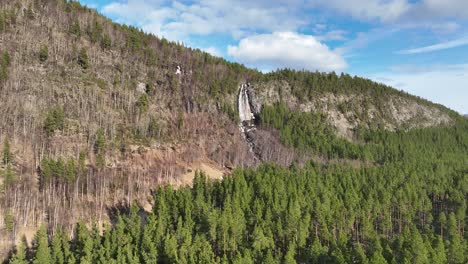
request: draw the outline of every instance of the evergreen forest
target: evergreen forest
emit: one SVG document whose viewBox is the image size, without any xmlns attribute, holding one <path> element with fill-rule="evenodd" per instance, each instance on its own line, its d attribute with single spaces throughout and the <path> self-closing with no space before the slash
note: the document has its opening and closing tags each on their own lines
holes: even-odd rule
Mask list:
<svg viewBox="0 0 468 264">
<path fill-rule="evenodd" d="M 321 164 L 313 160 L 302 166 L 294 165 L 286 169 L 273 164 L 265 164 L 253 169 L 238 169 L 220 181 L 209 180 L 203 172 L 197 172 L 192 186 L 175 189 L 170 186 L 160 186 L 153 191 L 153 211 L 147 212 L 136 205 L 114 209 L 114 222 L 102 230 L 95 224 L 77 223 L 73 239 L 59 228 L 52 235 L 44 227 L 39 230 L 31 248 L 24 244 L 17 247 L 8 263 L 265 263 L 466 263 L 468 259 L 466 223 L 468 183 L 468 122 L 460 119 L 455 126 L 415 130 L 404 132 L 381 132 L 365 131 L 360 133 L 361 143 L 340 144 L 340 140 L 324 136 L 320 138 L 320 145 L 315 144 L 313 135 L 301 132 L 304 127 L 291 134 L 287 127 L 279 127 L 285 142 L 299 148 L 342 148 L 344 154 L 371 162 L 360 166 L 345 164 Z M 275 124 L 274 117 L 270 123 Z"/>
</svg>

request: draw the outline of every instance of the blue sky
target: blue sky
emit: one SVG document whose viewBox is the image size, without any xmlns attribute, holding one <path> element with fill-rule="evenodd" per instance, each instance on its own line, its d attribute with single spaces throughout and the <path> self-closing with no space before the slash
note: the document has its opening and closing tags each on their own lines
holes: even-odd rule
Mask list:
<svg viewBox="0 0 468 264">
<path fill-rule="evenodd" d="M 79 0 L 117 22 L 133 25 L 161 37 L 182 42 L 186 45 L 202 49 L 210 53 L 264 71 L 285 67 L 299 69 L 344 72 L 369 78 L 447 106 L 461 113 L 468 113 L 468 0 L 241 0 L 208 0 L 188 1 L 142 0 Z"/>
</svg>

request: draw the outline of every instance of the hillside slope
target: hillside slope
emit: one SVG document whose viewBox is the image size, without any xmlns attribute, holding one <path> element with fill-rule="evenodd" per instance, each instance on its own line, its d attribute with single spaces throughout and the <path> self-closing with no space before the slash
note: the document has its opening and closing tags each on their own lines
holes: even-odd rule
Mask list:
<svg viewBox="0 0 468 264">
<path fill-rule="evenodd" d="M 160 183 L 182 184 L 198 168 L 212 168 L 214 178 L 237 167 L 251 167 L 267 161 L 289 166 L 293 163 L 303 163 L 311 158 L 323 162 L 346 162 L 372 164 L 380 161 L 363 155 L 334 155 L 334 149 L 327 150 L 317 143 L 300 143 L 300 136 L 288 134 L 286 118 L 275 124 L 276 113 L 287 113 L 291 118 L 297 115 L 321 124 L 310 128 L 298 127 L 305 133 L 319 131 L 318 139 L 322 138 L 337 148 L 350 145 L 358 149 L 365 140 L 360 134 L 364 130 L 383 130 L 394 131 L 453 124 L 460 117 L 446 108 L 367 80 L 347 75 L 286 71 L 265 74 L 202 52 L 143 33 L 135 28 L 116 24 L 78 3 L 59 0 L 13 0 L 0 2 L 0 113 L 0 142 L 8 148 L 8 159 L 1 165 L 3 190 L 0 196 L 0 214 L 6 216 L 0 222 L 6 243 L 18 239 L 29 229 L 46 222 L 52 227 L 74 224 L 79 219 L 95 219 L 100 222 L 108 221 L 108 208 L 137 200 L 140 205 L 150 207 L 151 190 Z M 249 91 L 255 117 L 254 129 L 248 132 L 239 129 L 238 99 L 240 86 L 250 82 Z M 13 232 L 5 232 L 9 225 L 8 219 L 13 219 Z"/>
</svg>

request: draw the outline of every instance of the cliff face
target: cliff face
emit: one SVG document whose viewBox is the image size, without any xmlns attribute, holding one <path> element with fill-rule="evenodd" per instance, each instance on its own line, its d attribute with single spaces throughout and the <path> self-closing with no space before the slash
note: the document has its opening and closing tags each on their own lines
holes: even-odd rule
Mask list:
<svg viewBox="0 0 468 264">
<path fill-rule="evenodd" d="M 389 94 L 383 98 L 374 97 L 372 89 L 364 93 L 354 91 L 350 89 L 348 93 L 326 91 L 317 93 L 316 96 L 303 100 L 294 95 L 293 88 L 286 80 L 281 81 L 260 82 L 256 88 L 257 92 L 256 100 L 259 108 L 263 105 L 271 105 L 280 102 L 286 103 L 289 108 L 302 112 L 319 112 L 325 114 L 329 122 L 336 130 L 339 135 L 349 139 L 353 139 L 353 130 L 359 127 L 371 129 L 384 129 L 389 131 L 404 130 L 442 125 L 447 125 L 452 122 L 452 118 L 449 113 L 440 108 L 425 101 L 410 97 L 403 93 L 395 93 Z"/>
<path fill-rule="evenodd" d="M 11 161 L 0 166 L 1 173 L 11 172 L 14 178 L 6 184 L 3 176 L 0 181 L 4 188 L 0 196 L 0 215 L 9 215 L 13 220 L 12 232 L 6 230 L 5 218 L 0 218 L 0 228 L 6 243 L 17 240 L 31 228 L 47 221 L 51 228 L 61 224 L 69 225 L 80 219 L 96 219 L 101 222 L 109 220 L 107 208 L 136 201 L 149 207 L 147 200 L 154 185 L 165 183 L 181 184 L 189 182 L 193 171 L 198 168 L 211 168 L 213 177 L 218 178 L 233 168 L 253 166 L 263 161 L 272 161 L 283 165 L 309 160 L 311 156 L 283 145 L 274 129 L 258 126 L 255 131 L 241 131 L 239 122 L 250 120 L 261 111 L 263 106 L 283 102 L 292 110 L 302 112 L 325 113 L 328 121 L 339 134 L 351 140 L 354 127 L 365 126 L 369 128 L 379 127 L 390 130 L 449 124 L 452 118 L 446 109 L 394 91 L 390 88 L 378 88 L 391 96 L 384 102 L 372 99 L 373 88 L 352 89 L 347 92 L 327 88 L 319 92 L 317 83 L 297 83 L 288 76 L 266 76 L 237 64 L 229 63 L 219 58 L 147 35 L 134 28 L 118 25 L 77 3 L 58 0 L 19 0 L 0 2 L 0 50 L 2 54 L 0 66 L 0 143 L 10 142 Z M 311 76 L 321 79 L 321 74 Z M 309 96 L 301 95 L 305 90 Z"/>
</svg>

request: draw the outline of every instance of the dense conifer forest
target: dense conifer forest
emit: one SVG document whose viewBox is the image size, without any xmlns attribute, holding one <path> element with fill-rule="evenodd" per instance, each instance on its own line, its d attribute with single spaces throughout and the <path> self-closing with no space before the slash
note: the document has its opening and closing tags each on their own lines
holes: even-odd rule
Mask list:
<svg viewBox="0 0 468 264">
<path fill-rule="evenodd" d="M 468 122 L 461 120 L 453 127 L 424 129 L 407 132 L 364 132 L 361 136 L 364 143 L 353 149 L 357 157 L 372 161 L 375 165 L 357 167 L 339 164 L 319 164 L 312 161 L 301 167 L 293 164 L 289 169 L 266 163 L 256 169 L 238 169 L 221 181 L 209 181 L 203 172 L 197 173 L 192 186 L 175 189 L 170 186 L 159 187 L 154 192 L 154 209 L 148 213 L 135 205 L 128 208 L 116 208 L 114 222 L 102 231 L 95 226 L 78 223 L 72 240 L 59 229 L 48 235 L 44 227 L 37 233 L 33 247 L 18 246 L 9 263 L 280 263 L 466 263 L 468 255 L 466 226 L 468 179 Z M 307 142 L 314 135 L 296 134 L 294 142 Z M 344 144 L 343 148 L 346 154 L 349 148 Z M 308 148 L 308 144 L 294 146 Z"/>
</svg>

